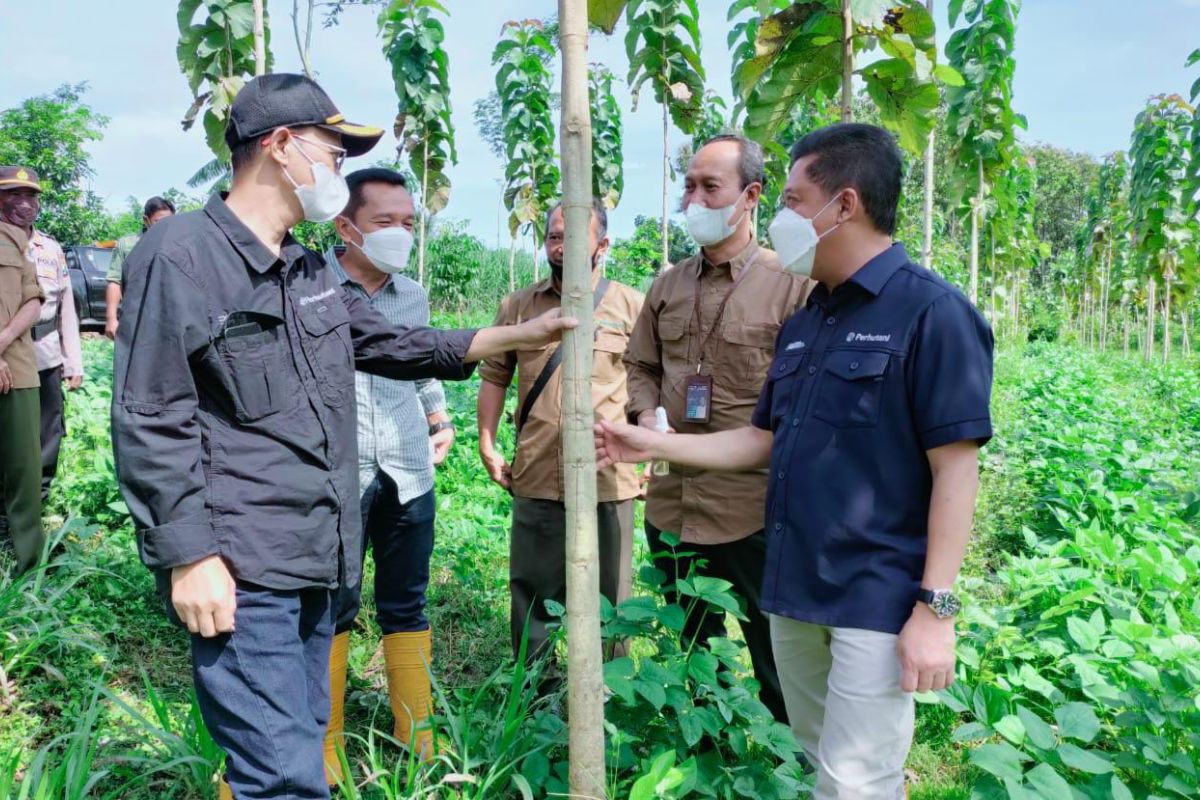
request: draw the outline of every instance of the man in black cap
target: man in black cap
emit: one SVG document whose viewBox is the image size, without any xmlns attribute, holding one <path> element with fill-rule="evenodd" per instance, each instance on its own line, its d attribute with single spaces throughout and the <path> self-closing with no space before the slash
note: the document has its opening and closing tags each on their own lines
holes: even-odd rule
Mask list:
<svg viewBox="0 0 1200 800">
<path fill-rule="evenodd" d="M 140 557 L 153 570 L 174 614 L 192 633 L 193 676 L 204 722 L 226 754 L 226 792 L 237 798 L 328 798 L 321 744 L 329 712 L 328 666 L 336 587 L 357 585 L 361 573 L 354 370 L 396 379 L 465 379 L 483 357 L 544 345 L 575 322 L 553 314 L 504 328 L 458 331 L 394 327 L 343 287 L 318 255 L 300 246 L 288 232 L 300 219 L 327 222 L 344 209 L 348 191 L 339 171 L 344 158 L 364 154 L 381 138 L 382 130 L 348 124 L 321 88 L 301 75 L 273 74 L 250 80 L 233 102 L 225 138 L 232 151 L 233 183 L 227 197 L 213 197 L 205 208 L 149 230 L 126 264 L 126 303 L 117 335 L 113 411 L 114 446 L 120 483 L 137 528 Z"/>
</svg>

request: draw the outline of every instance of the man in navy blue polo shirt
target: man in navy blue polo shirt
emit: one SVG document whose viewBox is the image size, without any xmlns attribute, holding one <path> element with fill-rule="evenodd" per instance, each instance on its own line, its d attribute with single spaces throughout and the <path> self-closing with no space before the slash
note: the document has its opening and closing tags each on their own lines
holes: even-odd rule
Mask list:
<svg viewBox="0 0 1200 800">
<path fill-rule="evenodd" d="M 978 449 L 989 439 L 993 336 L 985 320 L 954 286 L 911 262 L 902 246 L 892 242 L 903 167 L 892 135 L 872 125 L 841 124 L 814 131 L 795 144 L 784 204 L 770 231 L 783 268 L 819 281 L 807 304 L 785 324 L 751 426 L 709 435 L 664 435 L 642 428 L 604 423 L 597 427 L 598 463 L 660 459 L 699 468 L 735 471 L 771 465 L 767 509 L 768 554 L 761 605 L 770 615 L 775 656 L 792 729 L 817 771 L 816 798 L 896 799 L 904 796 L 903 768 L 913 735 L 913 692 L 943 689 L 955 679 L 954 620 L 960 604 L 951 591 L 969 539 L 978 484 Z"/>
</svg>

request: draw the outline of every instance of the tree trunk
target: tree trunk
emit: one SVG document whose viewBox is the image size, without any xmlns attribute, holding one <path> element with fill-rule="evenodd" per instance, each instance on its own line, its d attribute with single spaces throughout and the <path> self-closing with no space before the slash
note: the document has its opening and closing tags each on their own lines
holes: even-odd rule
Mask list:
<svg viewBox="0 0 1200 800">
<path fill-rule="evenodd" d="M 533 243 L 533 248 L 532 253 L 534 282 L 540 282 L 540 261 L 541 249 L 539 246 L 536 231 L 532 233 Z"/>
<path fill-rule="evenodd" d="M 300 13 L 300 0 L 293 0 L 292 20 L 294 36 L 303 71 L 309 78 L 313 77 L 310 60 L 311 40 L 315 0 L 307 0 L 307 20 L 304 33 L 302 37 L 299 19 Z"/>
<path fill-rule="evenodd" d="M 427 204 L 428 140 L 427 138 L 422 144 L 422 165 L 421 206 L 418 213 L 418 233 L 419 237 L 418 254 L 418 283 L 422 286 L 426 286 L 425 271 L 425 263 L 427 228 Z"/>
<path fill-rule="evenodd" d="M 970 299 L 973 305 L 978 305 L 979 259 L 979 236 L 980 218 L 982 211 L 983 171 L 982 161 L 978 161 L 979 169 L 979 189 L 972 206 L 971 215 L 970 262 Z"/>
<path fill-rule="evenodd" d="M 561 136 L 563 211 L 565 225 L 563 314 L 578 318 L 579 327 L 564 334 L 562 401 L 564 478 L 567 546 L 566 550 L 569 750 L 570 793 L 573 797 L 603 799 L 606 795 L 605 780 L 604 695 L 600 620 L 596 469 L 593 430 L 594 417 L 591 386 L 593 325 L 589 235 L 592 201 L 592 136 L 587 84 L 587 0 L 559 0 L 560 42 L 563 62 Z"/>
<path fill-rule="evenodd" d="M 853 93 L 852 82 L 854 67 L 853 15 L 851 5 L 852 0 L 842 0 L 843 34 L 842 73 L 841 116 L 841 122 L 851 122 L 853 118 Z"/>
<path fill-rule="evenodd" d="M 669 256 L 669 219 L 668 215 L 669 199 L 669 174 L 670 170 L 669 157 L 669 109 L 667 104 L 664 100 L 662 111 L 663 117 L 663 135 L 662 139 L 663 151 L 662 203 L 661 233 L 661 256 L 660 271 L 665 271 L 670 267 Z"/>
<path fill-rule="evenodd" d="M 509 289 L 510 293 L 514 291 L 516 287 L 515 272 L 515 255 L 517 240 L 517 236 L 513 234 L 510 240 L 510 248 L 508 265 L 509 285 Z"/>
<path fill-rule="evenodd" d="M 1148 288 L 1146 308 L 1147 312 L 1147 320 L 1146 339 L 1144 343 L 1144 356 L 1147 361 L 1152 360 L 1155 348 L 1155 339 L 1156 301 L 1155 296 L 1156 284 L 1153 276 L 1148 278 Z"/>
<path fill-rule="evenodd" d="M 922 255 L 923 265 L 928 269 L 932 270 L 934 192 L 935 186 L 935 148 L 936 126 L 930 132 L 926 146 L 925 155 L 923 230 L 923 240 Z M 927 0 L 926 6 L 932 18 L 934 11 L 934 0 Z"/>
<path fill-rule="evenodd" d="M 1123 329 L 1123 356 L 1128 357 L 1130 349 L 1130 326 L 1129 309 L 1127 305 L 1122 305 Z"/>
<path fill-rule="evenodd" d="M 1173 277 L 1173 272 L 1169 268 L 1164 274 L 1164 288 L 1163 311 L 1164 332 L 1163 343 L 1163 360 L 1165 364 L 1169 361 L 1171 352 L 1171 338 L 1170 323 L 1171 301 L 1171 288 Z"/>
<path fill-rule="evenodd" d="M 1000 322 L 997 312 L 998 278 L 996 270 L 995 255 L 995 233 L 994 228 L 989 230 L 990 243 L 989 260 L 989 267 L 991 278 L 991 323 L 998 336 L 1000 332 Z"/>
<path fill-rule="evenodd" d="M 1181 310 L 1181 324 L 1182 346 L 1185 360 L 1190 359 L 1191 353 L 1189 327 L 1189 316 L 1186 310 Z"/>
<path fill-rule="evenodd" d="M 254 55 L 255 59 L 255 76 L 266 75 L 267 65 L 264 24 L 264 0 L 253 0 L 252 4 L 254 17 L 253 26 Z"/>
</svg>

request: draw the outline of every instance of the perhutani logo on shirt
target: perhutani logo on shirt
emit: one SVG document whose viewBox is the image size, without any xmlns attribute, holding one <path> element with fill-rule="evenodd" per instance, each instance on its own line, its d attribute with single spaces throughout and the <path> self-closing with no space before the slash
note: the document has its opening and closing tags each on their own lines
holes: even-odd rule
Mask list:
<svg viewBox="0 0 1200 800">
<path fill-rule="evenodd" d="M 299 305 L 306 306 L 312 303 L 327 299 L 335 295 L 336 291 L 333 287 L 323 292 L 315 295 L 300 298 Z"/>
<path fill-rule="evenodd" d="M 785 351 L 789 352 L 802 349 L 806 346 L 805 342 L 799 340 L 788 344 L 785 349 Z"/>
<path fill-rule="evenodd" d="M 891 334 L 868 334 L 851 332 L 847 334 L 846 343 L 856 342 L 883 343 L 890 342 Z"/>
</svg>

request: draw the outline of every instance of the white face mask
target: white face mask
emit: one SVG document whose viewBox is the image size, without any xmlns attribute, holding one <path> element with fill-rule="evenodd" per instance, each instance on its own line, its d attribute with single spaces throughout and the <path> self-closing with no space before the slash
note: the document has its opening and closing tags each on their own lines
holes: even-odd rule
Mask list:
<svg viewBox="0 0 1200 800">
<path fill-rule="evenodd" d="M 364 234 L 354 223 L 347 220 L 351 227 L 363 237 L 362 245 L 351 242 L 354 246 L 358 247 L 374 266 L 384 273 L 395 274 L 406 270 L 414 241 L 413 235 L 404 227 L 385 227 Z"/>
<path fill-rule="evenodd" d="M 688 231 L 694 241 L 702 247 L 712 245 L 727 239 L 735 232 L 740 219 L 735 224 L 731 219 L 736 212 L 738 203 L 745 192 L 745 189 L 734 203 L 722 208 L 708 208 L 695 202 L 689 205 L 685 212 Z"/>
<path fill-rule="evenodd" d="M 782 270 L 805 277 L 811 276 L 818 242 L 825 236 L 837 229 L 841 223 L 836 224 L 823 234 L 817 234 L 814 224 L 815 220 L 840 197 L 840 191 L 810 219 L 799 214 L 787 207 L 782 208 L 768 228 L 768 232 L 774 249 L 779 257 Z"/>
<path fill-rule="evenodd" d="M 340 214 L 345 208 L 350 196 L 349 188 L 344 177 L 334 172 L 324 164 L 316 162 L 306 154 L 300 146 L 296 145 L 296 150 L 309 162 L 314 181 L 311 185 L 299 185 L 285 169 L 283 174 L 291 184 L 300 203 L 306 220 L 319 223 L 328 222 Z"/>
</svg>

